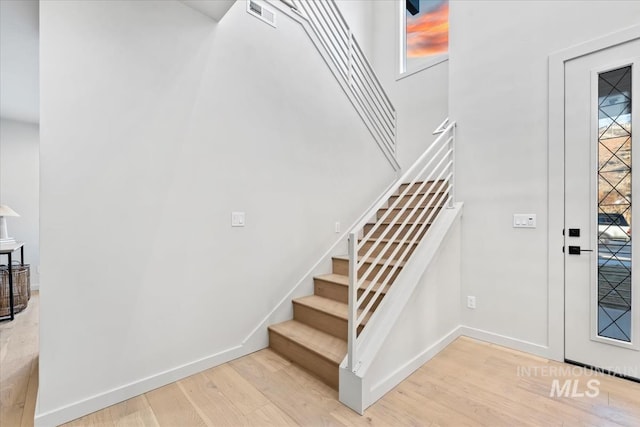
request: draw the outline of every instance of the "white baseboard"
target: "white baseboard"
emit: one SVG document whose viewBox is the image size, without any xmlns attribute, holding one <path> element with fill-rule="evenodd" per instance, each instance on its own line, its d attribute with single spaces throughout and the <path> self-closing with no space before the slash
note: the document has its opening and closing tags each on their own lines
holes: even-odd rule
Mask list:
<svg viewBox="0 0 640 427">
<path fill-rule="evenodd" d="M 56 426 L 110 406 L 187 377 L 205 370 L 259 350 L 263 348 L 251 348 L 247 346 L 237 346 L 226 350 L 180 366 L 107 391 L 59 408 L 43 413 L 36 411 L 35 420 L 35 427 Z M 38 399 L 37 406 L 41 403 Z"/>
<path fill-rule="evenodd" d="M 313 282 L 312 277 L 324 271 L 330 266 L 331 256 L 335 253 L 339 244 L 346 241 L 348 230 L 352 229 L 362 218 L 360 217 L 343 234 L 339 236 L 331 246 L 289 291 L 280 300 L 275 306 L 249 333 L 239 345 L 209 356 L 130 383 L 86 398 L 59 408 L 42 413 L 36 409 L 35 426 L 56 426 L 131 398 L 235 359 L 268 347 L 268 339 L 267 326 L 272 323 L 290 319 L 292 314 L 291 299 L 296 296 L 307 295 L 313 290 Z M 374 206 L 386 194 L 396 181 L 395 179 L 370 206 Z M 32 283 L 32 290 L 39 289 L 39 283 L 37 288 Z"/>
<path fill-rule="evenodd" d="M 498 334 L 483 330 L 464 326 L 460 326 L 460 335 L 466 336 L 471 338 L 510 348 L 511 349 L 520 351 L 546 358 L 550 358 L 550 347 Z"/>
<path fill-rule="evenodd" d="M 482 330 L 461 325 L 455 328 L 432 345 L 397 369 L 386 378 L 371 387 L 368 393 L 364 396 L 365 408 L 371 405 L 386 394 L 394 387 L 418 369 L 459 337 L 465 336 L 538 356 L 548 358 L 550 352 L 549 347 Z"/>
<path fill-rule="evenodd" d="M 34 291 L 39 291 L 40 287 L 40 284 L 38 283 L 33 283 L 33 281 L 30 285 L 31 290 Z"/>
<path fill-rule="evenodd" d="M 171 383 L 243 356 L 265 348 L 268 344 L 264 339 L 258 339 L 244 345 L 240 345 L 160 373 L 87 398 L 77 402 L 43 413 L 36 413 L 35 420 L 35 427 L 56 426 Z M 365 397 L 366 407 L 371 405 L 421 366 L 432 358 L 457 338 L 462 335 L 544 357 L 550 352 L 548 347 L 465 326 L 459 326 L 447 334 L 435 343 L 397 369 L 386 378 L 373 386 Z"/>
<path fill-rule="evenodd" d="M 397 369 L 387 377 L 371 387 L 364 397 L 365 408 L 370 406 L 418 369 L 454 341 L 461 335 L 461 326 L 454 329 L 426 349 Z"/>
</svg>

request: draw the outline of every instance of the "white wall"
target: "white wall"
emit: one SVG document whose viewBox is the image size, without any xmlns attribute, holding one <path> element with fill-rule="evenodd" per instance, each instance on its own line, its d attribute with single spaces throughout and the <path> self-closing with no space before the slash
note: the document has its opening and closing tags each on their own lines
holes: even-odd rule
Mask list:
<svg viewBox="0 0 640 427">
<path fill-rule="evenodd" d="M 434 139 L 432 133 L 447 115 L 449 106 L 448 99 L 448 61 L 398 80 L 399 62 L 399 15 L 398 0 L 377 0 L 372 2 L 374 13 L 374 43 L 373 62 L 375 70 L 397 111 L 397 154 L 400 165 L 404 169 L 412 165 L 415 160 L 429 145 Z"/>
<path fill-rule="evenodd" d="M 39 248 L 39 128 L 37 124 L 11 120 L 0 118 L 0 204 L 6 204 L 16 211 L 21 217 L 6 217 L 9 235 L 17 240 L 25 242 L 24 252 L 25 260 L 31 267 L 31 288 L 39 288 L 39 267 L 40 263 Z M 0 262 L 6 262 L 5 258 Z"/>
<path fill-rule="evenodd" d="M 255 349 L 242 346 L 245 338 L 335 240 L 334 222 L 350 225 L 393 179 L 393 171 L 335 80 L 298 25 L 280 16 L 277 30 L 247 14 L 245 2 L 238 2 L 219 24 L 175 1 L 41 2 L 41 155 L 42 271 L 47 285 L 41 293 L 40 384 L 37 422 L 42 425 L 58 423 Z M 230 213 L 237 210 L 246 212 L 246 228 L 230 228 Z M 266 342 L 266 329 L 258 330 Z"/>
<path fill-rule="evenodd" d="M 374 32 L 375 30 L 373 18 L 373 3 L 369 0 L 336 0 L 337 5 L 363 51 L 371 62 L 374 54 Z"/>
<path fill-rule="evenodd" d="M 38 18 L 39 0 L 1 0 L 0 6 L 0 117 L 31 123 L 39 123 L 39 83 Z"/>
<path fill-rule="evenodd" d="M 548 54 L 640 22 L 640 3 L 603 1 L 576 2 L 570 1 L 539 2 L 455 1 L 450 5 L 450 57 L 451 117 L 457 121 L 457 179 L 459 199 L 465 202 L 462 235 L 462 304 L 468 294 L 477 296 L 477 310 L 463 309 L 463 324 L 469 327 L 470 334 L 500 342 L 545 355 L 551 354 L 548 350 L 547 213 Z M 537 229 L 512 229 L 512 213 L 536 213 L 538 221 Z"/>
</svg>

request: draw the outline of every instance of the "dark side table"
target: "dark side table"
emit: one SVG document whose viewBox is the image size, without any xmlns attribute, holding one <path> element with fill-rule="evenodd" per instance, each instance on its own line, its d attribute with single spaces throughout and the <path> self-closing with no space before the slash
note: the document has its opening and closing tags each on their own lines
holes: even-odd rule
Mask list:
<svg viewBox="0 0 640 427">
<path fill-rule="evenodd" d="M 20 249 L 20 259 L 21 265 L 24 265 L 24 242 L 15 242 L 17 243 L 4 244 L 0 244 L 0 255 L 6 255 L 8 258 L 9 296 L 10 306 L 10 316 L 1 317 L 0 320 L 14 320 L 14 297 L 13 276 L 12 265 L 13 257 L 13 253 Z"/>
</svg>

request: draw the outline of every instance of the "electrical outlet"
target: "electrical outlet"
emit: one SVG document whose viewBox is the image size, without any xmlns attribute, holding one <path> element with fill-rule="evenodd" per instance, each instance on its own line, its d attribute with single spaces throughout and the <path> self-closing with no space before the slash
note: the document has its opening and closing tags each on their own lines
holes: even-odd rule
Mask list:
<svg viewBox="0 0 640 427">
<path fill-rule="evenodd" d="M 475 309 L 476 307 L 476 297 L 474 296 L 468 296 L 467 299 L 467 308 L 471 309 Z"/>
<path fill-rule="evenodd" d="M 335 233 L 340 233 L 341 229 L 341 227 L 340 222 L 335 222 L 335 228 L 334 226 Z"/>
</svg>

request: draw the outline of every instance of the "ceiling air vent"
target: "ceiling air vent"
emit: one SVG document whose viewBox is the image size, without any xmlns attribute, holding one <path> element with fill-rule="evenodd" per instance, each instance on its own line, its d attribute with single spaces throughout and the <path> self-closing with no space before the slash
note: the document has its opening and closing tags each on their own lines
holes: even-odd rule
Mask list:
<svg viewBox="0 0 640 427">
<path fill-rule="evenodd" d="M 276 27 L 276 17 L 275 12 L 265 7 L 261 4 L 253 0 L 247 0 L 247 12 L 274 27 Z"/>
</svg>

